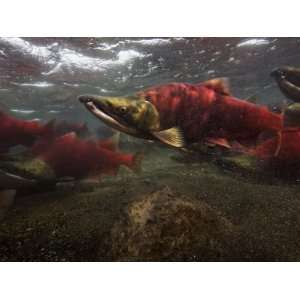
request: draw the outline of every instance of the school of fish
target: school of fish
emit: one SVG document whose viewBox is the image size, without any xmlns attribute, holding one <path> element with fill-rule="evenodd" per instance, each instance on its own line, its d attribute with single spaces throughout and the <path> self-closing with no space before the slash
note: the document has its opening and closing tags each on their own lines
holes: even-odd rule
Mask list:
<svg viewBox="0 0 300 300">
<path fill-rule="evenodd" d="M 255 104 L 247 100 L 238 99 L 231 94 L 228 79 L 218 78 L 196 84 L 180 83 L 170 83 L 149 88 L 131 96 L 117 97 L 104 97 L 97 95 L 85 95 L 79 96 L 79 100 L 90 112 L 107 125 L 114 129 L 139 138 L 159 141 L 167 146 L 176 148 L 183 151 L 193 151 L 195 145 L 211 145 L 229 150 L 233 153 L 241 153 L 256 157 L 258 161 L 269 167 L 280 168 L 295 168 L 300 166 L 300 103 L 300 69 L 292 67 L 283 67 L 272 71 L 271 75 L 276 81 L 283 94 L 294 103 L 286 106 L 282 113 L 274 112 L 265 106 Z M 116 175 L 120 166 L 124 165 L 136 172 L 140 169 L 140 165 L 143 157 L 141 153 L 133 154 L 122 153 L 118 149 L 116 141 L 111 139 L 101 140 L 90 137 L 89 129 L 85 123 L 75 124 L 64 121 L 51 121 L 45 124 L 38 121 L 31 121 L 21 120 L 0 110 L 0 157 L 9 154 L 12 148 L 19 145 L 25 147 L 32 157 L 40 159 L 50 167 L 57 178 L 71 177 L 76 180 L 88 177 L 95 177 L 100 178 L 103 174 Z"/>
<path fill-rule="evenodd" d="M 78 98 L 91 113 L 106 124 L 116 129 L 136 137 L 154 140 L 158 140 L 166 145 L 182 149 L 194 149 L 194 144 L 204 144 L 213 145 L 229 149 L 233 152 L 241 152 L 256 157 L 259 161 L 263 161 L 265 166 L 274 166 L 287 169 L 299 165 L 300 159 L 300 104 L 294 103 L 286 106 L 281 113 L 271 111 L 268 107 L 252 103 L 247 100 L 238 99 L 231 95 L 228 80 L 223 78 L 210 80 L 196 84 L 180 83 L 171 83 L 149 88 L 132 96 L 118 97 L 105 97 L 97 95 L 83 95 Z M 272 71 L 271 75 L 276 81 L 280 89 L 287 98 L 295 102 L 300 101 L 300 69 L 292 67 L 283 67 Z"/>
</svg>

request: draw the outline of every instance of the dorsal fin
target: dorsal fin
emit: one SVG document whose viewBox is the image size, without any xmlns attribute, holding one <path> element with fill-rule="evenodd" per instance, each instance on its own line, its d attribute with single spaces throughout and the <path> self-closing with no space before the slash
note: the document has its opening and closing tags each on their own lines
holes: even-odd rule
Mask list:
<svg viewBox="0 0 300 300">
<path fill-rule="evenodd" d="M 203 85 L 214 90 L 218 93 L 225 95 L 229 95 L 231 94 L 230 90 L 230 86 L 229 79 L 227 78 L 216 78 L 209 80 L 199 83 L 199 85 Z"/>
</svg>

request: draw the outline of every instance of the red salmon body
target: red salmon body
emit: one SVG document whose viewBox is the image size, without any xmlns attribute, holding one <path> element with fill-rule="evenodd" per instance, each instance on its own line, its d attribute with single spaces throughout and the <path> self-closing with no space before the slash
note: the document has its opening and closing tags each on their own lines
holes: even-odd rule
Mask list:
<svg viewBox="0 0 300 300">
<path fill-rule="evenodd" d="M 281 133 L 281 137 L 273 138 L 268 140 L 257 147 L 253 153 L 255 155 L 260 159 L 265 162 L 274 165 L 282 166 L 286 165 L 287 166 L 293 164 L 300 164 L 300 128 L 285 128 Z"/>
<path fill-rule="evenodd" d="M 7 152 L 11 146 L 12 147 L 19 145 L 30 147 L 40 138 L 51 138 L 65 134 L 72 131 L 84 135 L 88 133 L 87 125 L 83 124 L 75 124 L 69 123 L 65 121 L 57 122 L 53 120 L 45 124 L 43 124 L 37 121 L 32 121 L 22 120 L 12 116 L 0 111 L 0 153 Z"/>
<path fill-rule="evenodd" d="M 17 145 L 30 146 L 35 142 L 37 136 L 41 135 L 43 131 L 43 126 L 39 122 L 35 121 L 24 121 L 8 115 L 3 112 L 0 112 L 0 151 L 7 151 L 9 148 Z"/>
<path fill-rule="evenodd" d="M 260 134 L 264 132 L 275 132 L 281 130 L 282 126 L 282 116 L 271 112 L 265 107 L 232 97 L 227 90 L 223 88 L 219 81 L 214 80 L 193 85 L 184 83 L 173 83 L 151 88 L 138 94 L 155 105 L 160 115 L 161 128 L 166 129 L 175 126 L 181 127 L 187 142 L 192 143 L 201 141 L 212 138 L 225 138 L 229 141 L 236 141 L 240 143 L 256 142 Z"/>
<path fill-rule="evenodd" d="M 32 148 L 32 153 L 38 156 L 50 165 L 54 171 L 57 177 L 68 177 L 81 178 L 92 175 L 107 174 L 116 174 L 120 166 L 121 165 L 125 165 L 130 168 L 134 168 L 135 158 L 132 154 L 124 154 L 112 151 L 105 147 L 101 147 L 99 143 L 91 140 L 83 140 L 77 137 L 74 133 L 70 133 L 52 140 L 52 141 L 47 140 L 41 141 Z"/>
</svg>

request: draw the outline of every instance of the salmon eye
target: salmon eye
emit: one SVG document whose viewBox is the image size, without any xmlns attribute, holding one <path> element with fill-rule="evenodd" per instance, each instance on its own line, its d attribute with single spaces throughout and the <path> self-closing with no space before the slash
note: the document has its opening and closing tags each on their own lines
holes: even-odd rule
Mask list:
<svg viewBox="0 0 300 300">
<path fill-rule="evenodd" d="M 125 107 L 120 107 L 119 110 L 119 112 L 123 114 L 127 112 L 127 108 Z"/>
</svg>

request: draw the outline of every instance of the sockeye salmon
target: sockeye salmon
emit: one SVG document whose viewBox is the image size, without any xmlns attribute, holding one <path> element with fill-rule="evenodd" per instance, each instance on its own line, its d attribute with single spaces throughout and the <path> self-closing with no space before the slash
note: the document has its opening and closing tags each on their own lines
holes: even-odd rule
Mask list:
<svg viewBox="0 0 300 300">
<path fill-rule="evenodd" d="M 103 97 L 95 95 L 84 95 L 79 97 L 79 101 L 85 104 L 86 108 L 106 124 L 118 130 L 137 137 L 155 140 L 159 140 L 164 143 L 179 148 L 188 147 L 194 143 L 210 143 L 230 148 L 234 145 L 253 146 L 263 138 L 275 136 L 282 128 L 282 115 L 272 112 L 266 107 L 235 98 L 231 94 L 226 79 L 213 79 L 208 81 L 196 84 L 180 83 L 170 83 L 150 88 L 128 97 Z"/>
</svg>

